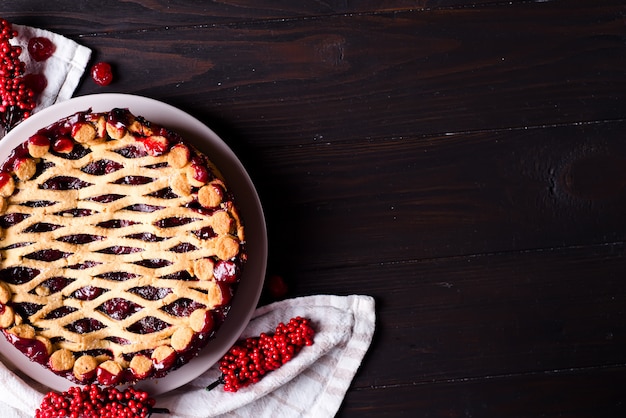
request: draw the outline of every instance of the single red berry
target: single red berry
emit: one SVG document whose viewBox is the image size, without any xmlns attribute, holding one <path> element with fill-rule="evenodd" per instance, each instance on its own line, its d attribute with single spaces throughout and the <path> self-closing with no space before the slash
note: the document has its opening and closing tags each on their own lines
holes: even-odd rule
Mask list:
<svg viewBox="0 0 626 418">
<path fill-rule="evenodd" d="M 278 275 L 272 275 L 268 277 L 265 287 L 268 293 L 272 298 L 276 299 L 280 299 L 284 297 L 288 292 L 288 288 L 282 276 Z"/>
<path fill-rule="evenodd" d="M 29 40 L 28 45 L 28 51 L 30 55 L 34 60 L 39 62 L 44 61 L 51 57 L 55 53 L 56 47 L 53 42 L 49 39 L 44 37 L 34 37 Z"/>
<path fill-rule="evenodd" d="M 95 83 L 101 86 L 107 86 L 112 82 L 113 78 L 112 68 L 110 64 L 106 62 L 98 62 L 92 66 L 91 71 L 91 76 Z"/>
<path fill-rule="evenodd" d="M 42 92 L 47 86 L 47 78 L 42 74 L 26 74 L 23 78 L 26 86 L 31 89 L 34 93 L 38 94 Z"/>
</svg>

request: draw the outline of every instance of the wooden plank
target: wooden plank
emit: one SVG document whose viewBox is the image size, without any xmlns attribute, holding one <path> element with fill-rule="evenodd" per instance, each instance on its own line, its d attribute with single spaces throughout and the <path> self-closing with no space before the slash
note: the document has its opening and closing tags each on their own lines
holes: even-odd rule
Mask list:
<svg viewBox="0 0 626 418">
<path fill-rule="evenodd" d="M 409 10 L 423 10 L 435 8 L 453 8 L 472 7 L 484 4 L 499 3 L 493 0 L 391 0 L 381 1 L 365 0 L 347 1 L 343 0 L 317 1 L 261 0 L 257 1 L 241 0 L 212 2 L 168 1 L 162 0 L 122 2 L 111 0 L 70 4 L 40 0 L 32 0 L 10 4 L 10 10 L 3 10 L 3 17 L 16 23 L 48 28 L 69 35 L 92 33 L 103 33 L 117 31 L 132 31 L 167 27 L 209 25 L 225 25 L 260 20 L 295 19 L 342 14 L 362 13 L 367 14 L 383 12 Z"/>
<path fill-rule="evenodd" d="M 605 367 L 626 363 L 626 322 L 623 315 L 626 298 L 623 273 L 626 269 L 625 243 L 609 245 L 437 259 L 408 263 L 370 264 L 345 269 L 311 270 L 304 264 L 299 270 L 284 275 L 292 295 L 360 293 L 373 296 L 377 302 L 377 327 L 373 343 L 354 382 L 354 388 L 398 386 L 418 386 L 431 383 L 581 368 Z"/>
<path fill-rule="evenodd" d="M 597 121 L 624 118 L 626 106 L 626 45 L 622 40 L 626 33 L 622 17 L 623 7 L 604 3 L 575 1 L 569 2 L 519 3 L 472 8 L 413 11 L 367 15 L 338 15 L 306 20 L 270 20 L 228 25 L 147 31 L 118 32 L 82 37 L 78 40 L 96 51 L 96 58 L 114 62 L 117 81 L 105 90 L 86 79 L 76 94 L 118 91 L 147 95 L 177 105 L 228 132 L 252 139 L 261 146 L 277 146 L 368 138 L 403 138 L 423 134 L 434 134 Z M 173 62 L 181 71 L 163 68 L 163 62 Z"/>
<path fill-rule="evenodd" d="M 547 418 L 556 417 L 581 418 L 596 417 L 618 417 L 626 415 L 626 407 L 623 380 L 626 373 L 626 366 L 605 369 L 575 370 L 564 372 L 500 377 L 413 386 L 363 388 L 349 392 L 337 418 L 346 417 L 372 418 L 391 417 L 455 418 L 466 417 L 501 417 L 514 418 L 543 417 Z"/>
<path fill-rule="evenodd" d="M 495 252 L 619 242 L 626 240 L 626 221 L 622 213 L 626 200 L 626 144 L 622 139 L 626 122 L 618 122 L 528 130 L 471 133 L 419 139 L 375 140 L 358 144 L 338 142 L 322 143 L 315 146 L 258 149 L 240 150 L 258 188 L 265 208 L 272 252 L 282 264 L 312 269 Z"/>
</svg>

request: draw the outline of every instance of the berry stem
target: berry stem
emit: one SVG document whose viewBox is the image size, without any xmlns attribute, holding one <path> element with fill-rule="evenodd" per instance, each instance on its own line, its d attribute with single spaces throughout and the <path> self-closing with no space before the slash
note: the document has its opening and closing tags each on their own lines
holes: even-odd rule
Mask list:
<svg viewBox="0 0 626 418">
<path fill-rule="evenodd" d="M 211 391 L 212 390 L 218 386 L 225 383 L 224 377 L 223 375 L 219 375 L 221 376 L 215 381 L 209 385 L 205 388 L 207 391 Z"/>
<path fill-rule="evenodd" d="M 149 411 L 149 415 L 147 416 L 151 416 L 153 414 L 168 414 L 170 413 L 169 409 L 165 408 L 150 408 Z"/>
</svg>

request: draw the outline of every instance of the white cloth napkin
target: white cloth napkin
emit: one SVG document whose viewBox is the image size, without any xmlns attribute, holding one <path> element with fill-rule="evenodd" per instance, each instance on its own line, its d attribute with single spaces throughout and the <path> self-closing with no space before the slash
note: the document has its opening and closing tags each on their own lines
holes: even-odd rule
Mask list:
<svg viewBox="0 0 626 418">
<path fill-rule="evenodd" d="M 51 105 L 71 98 L 82 77 L 91 55 L 90 49 L 56 33 L 41 29 L 22 25 L 12 24 L 13 29 L 18 32 L 18 36 L 11 40 L 11 44 L 23 46 L 23 50 L 20 58 L 26 65 L 26 74 L 43 74 L 47 80 L 47 86 L 38 98 L 37 105 L 33 112 L 35 112 Z M 30 57 L 27 48 L 29 40 L 35 37 L 45 37 L 52 41 L 56 49 L 51 57 L 43 61 L 37 62 Z"/>
<path fill-rule="evenodd" d="M 373 297 L 359 295 L 345 296 L 319 295 L 286 300 L 258 308 L 242 334 L 243 338 L 274 330 L 277 324 L 296 316 L 309 317 L 316 332 L 313 345 L 304 347 L 300 353 L 280 368 L 267 374 L 262 380 L 235 393 L 225 392 L 220 385 L 211 391 L 206 391 L 205 387 L 216 381 L 220 373 L 216 365 L 191 382 L 178 389 L 158 397 L 156 406 L 168 408 L 171 413 L 163 418 L 253 417 L 282 418 L 303 417 L 318 418 L 333 417 L 337 412 L 371 342 L 375 327 L 375 309 Z M 32 417 L 48 389 L 26 378 L 22 379 L 0 362 L 0 405 L 2 417 L 13 418 Z"/>
</svg>

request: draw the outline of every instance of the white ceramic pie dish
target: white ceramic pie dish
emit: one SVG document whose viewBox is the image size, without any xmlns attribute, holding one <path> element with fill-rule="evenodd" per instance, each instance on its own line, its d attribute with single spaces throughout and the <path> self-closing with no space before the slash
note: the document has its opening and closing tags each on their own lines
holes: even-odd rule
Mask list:
<svg viewBox="0 0 626 418">
<path fill-rule="evenodd" d="M 35 114 L 17 126 L 0 141 L 0 162 L 4 161 L 15 147 L 28 139 L 32 134 L 64 117 L 90 109 L 95 112 L 108 111 L 116 107 L 127 108 L 133 113 L 177 132 L 209 157 L 222 173 L 234 195 L 246 228 L 246 245 L 248 259 L 242 275 L 240 284 L 229 313 L 214 340 L 210 341 L 198 356 L 185 365 L 162 378 L 147 380 L 137 383 L 137 387 L 147 391 L 154 396 L 178 388 L 199 376 L 217 362 L 239 337 L 251 318 L 260 296 L 266 271 L 267 251 L 267 236 L 264 217 L 259 197 L 249 176 L 242 164 L 229 147 L 209 128 L 197 119 L 175 107 L 156 100 L 140 96 L 124 94 L 97 94 L 78 97 L 54 105 Z M 3 338 L 0 336 L 0 352 L 3 362 L 12 366 L 36 381 L 58 391 L 64 391 L 75 384 L 53 373 L 39 364 L 31 361 Z"/>
</svg>

